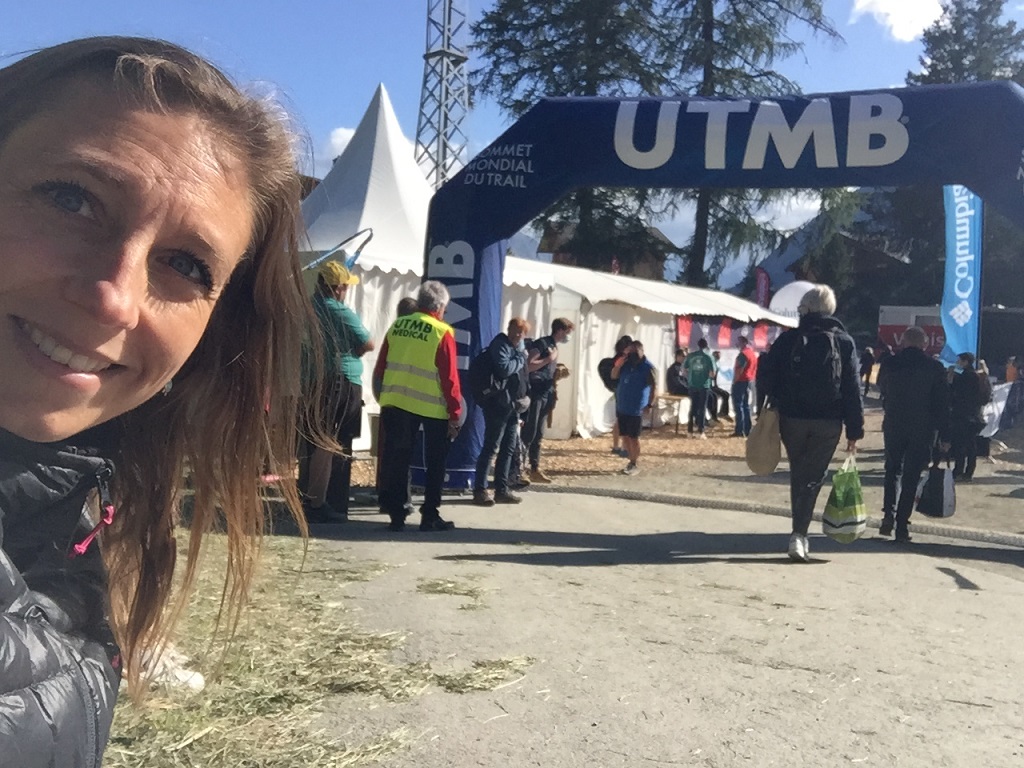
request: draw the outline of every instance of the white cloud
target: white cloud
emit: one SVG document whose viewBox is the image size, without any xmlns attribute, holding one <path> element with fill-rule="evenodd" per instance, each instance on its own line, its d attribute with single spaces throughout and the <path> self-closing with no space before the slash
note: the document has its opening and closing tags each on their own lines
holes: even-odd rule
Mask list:
<svg viewBox="0 0 1024 768">
<path fill-rule="evenodd" d="M 329 138 L 318 151 L 315 151 L 314 164 L 314 174 L 322 179 L 330 169 L 335 158 L 342 153 L 354 135 L 356 129 L 344 127 L 340 127 L 332 130 Z"/>
<path fill-rule="evenodd" d="M 939 0 L 854 0 L 854 6 L 851 12 L 850 23 L 854 23 L 866 14 L 871 15 L 877 23 L 886 28 L 895 40 L 903 42 L 910 42 L 916 39 L 923 31 L 940 17 L 942 12 Z"/>
</svg>

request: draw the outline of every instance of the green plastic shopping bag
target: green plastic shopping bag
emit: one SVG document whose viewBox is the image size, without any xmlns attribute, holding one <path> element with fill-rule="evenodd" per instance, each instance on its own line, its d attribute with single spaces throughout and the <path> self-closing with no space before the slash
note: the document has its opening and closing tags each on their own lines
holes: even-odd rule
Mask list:
<svg viewBox="0 0 1024 768">
<path fill-rule="evenodd" d="M 834 474 L 831 489 L 822 518 L 822 528 L 825 535 L 841 543 L 850 543 L 858 539 L 866 530 L 867 516 L 855 457 L 851 454 L 845 461 L 840 470 Z"/>
</svg>

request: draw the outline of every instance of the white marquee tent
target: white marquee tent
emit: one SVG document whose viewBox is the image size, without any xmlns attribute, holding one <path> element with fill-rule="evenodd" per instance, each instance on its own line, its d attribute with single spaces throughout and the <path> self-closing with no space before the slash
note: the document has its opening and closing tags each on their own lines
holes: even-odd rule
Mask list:
<svg viewBox="0 0 1024 768">
<path fill-rule="evenodd" d="M 571 343 L 560 350 L 560 359 L 573 374 L 559 385 L 559 402 L 550 436 L 567 437 L 575 431 L 585 436 L 608 431 L 612 420 L 610 397 L 596 374 L 598 360 L 611 354 L 615 340 L 625 333 L 642 340 L 648 356 L 661 372 L 673 361 L 675 315 L 726 316 L 747 324 L 762 320 L 793 326 L 793 321 L 729 294 L 518 258 L 508 257 L 504 276 L 503 323 L 513 316 L 525 317 L 539 335 L 547 334 L 552 319 L 565 316 L 577 325 Z M 350 290 L 349 301 L 379 345 L 393 318 L 398 299 L 415 294 L 421 280 L 428 208 L 432 190 L 413 158 L 412 144 L 403 136 L 385 89 L 380 85 L 349 144 L 319 186 L 304 200 L 302 209 L 309 236 L 307 263 L 363 228 L 373 228 L 373 238 L 362 251 L 353 269 L 362 283 Z M 366 355 L 364 382 L 367 388 L 376 353 Z M 372 397 L 366 397 L 368 412 L 377 412 Z M 363 446 L 368 443 L 369 430 L 363 429 Z"/>
</svg>

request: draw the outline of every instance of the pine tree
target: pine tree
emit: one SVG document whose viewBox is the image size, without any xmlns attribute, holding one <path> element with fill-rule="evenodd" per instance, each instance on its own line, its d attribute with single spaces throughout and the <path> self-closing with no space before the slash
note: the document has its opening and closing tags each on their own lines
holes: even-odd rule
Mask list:
<svg viewBox="0 0 1024 768">
<path fill-rule="evenodd" d="M 1024 85 L 1024 33 L 1013 20 L 1003 20 L 1004 0 L 947 0 L 943 5 L 942 16 L 923 33 L 922 71 L 906 76 L 909 85 L 950 84 L 1009 79 Z M 944 218 L 941 187 L 911 187 L 894 192 L 892 228 L 895 236 L 907 245 L 911 262 L 911 279 L 893 287 L 893 303 L 929 303 L 941 297 L 943 280 L 944 236 Z M 1019 267 L 1019 258 L 1024 249 L 1024 233 L 991 207 L 986 207 L 982 252 L 984 262 L 983 303 L 1020 306 L 1024 295 L 1024 272 Z"/>
<path fill-rule="evenodd" d="M 498 0 L 473 28 L 476 50 L 487 64 L 474 74 L 474 85 L 481 94 L 493 97 L 504 112 L 517 117 L 543 96 L 654 96 L 683 93 L 707 96 L 753 95 L 797 91 L 795 84 L 771 68 L 775 61 L 798 52 L 802 46 L 788 35 L 793 24 L 838 37 L 823 14 L 820 0 Z M 606 269 L 614 255 L 621 260 L 631 253 L 664 249 L 666 244 L 651 237 L 642 223 L 677 212 L 684 198 L 696 201 L 695 236 L 685 249 L 685 283 L 707 285 L 714 282 L 725 263 L 745 247 L 773 245 L 778 233 L 758 220 L 756 213 L 779 192 L 760 190 L 700 191 L 679 196 L 655 191 L 581 190 L 564 199 L 541 218 L 561 216 L 579 223 L 570 246 L 579 264 Z"/>
<path fill-rule="evenodd" d="M 1016 21 L 1002 21 L 1005 0 L 948 0 L 942 4 L 942 16 L 921 34 L 925 51 L 919 59 L 923 71 L 907 73 L 907 85 L 947 84 L 999 80 L 1011 80 L 1024 85 L 1024 60 L 1021 55 L 1024 44 L 1024 32 L 1017 29 Z"/>
<path fill-rule="evenodd" d="M 699 96 L 736 96 L 799 92 L 796 84 L 774 69 L 775 62 L 800 52 L 803 46 L 788 35 L 791 26 L 801 26 L 838 40 L 839 35 L 824 15 L 821 0 L 733 0 L 726 2 L 711 0 L 676 0 L 670 4 L 669 15 L 677 21 L 677 34 L 668 41 L 669 48 L 682 52 L 678 73 L 680 80 L 689 78 L 692 91 Z M 777 243 L 779 233 L 771 227 L 758 221 L 757 214 L 769 203 L 789 193 L 776 190 L 719 190 L 701 189 L 689 195 L 696 202 L 695 233 L 686 250 L 686 261 L 682 281 L 691 285 L 708 285 L 715 280 L 728 259 L 746 250 L 769 250 Z"/>
<path fill-rule="evenodd" d="M 487 65 L 473 73 L 474 90 L 493 99 L 506 114 L 517 118 L 545 96 L 629 96 L 658 95 L 670 88 L 671 67 L 659 42 L 664 32 L 656 0 L 500 0 L 473 25 L 474 49 Z M 541 215 L 538 225 L 551 220 L 574 223 L 573 236 L 562 247 L 571 253 L 578 265 L 609 271 L 616 259 L 624 272 L 632 271 L 632 258 L 638 253 L 652 253 L 663 259 L 668 245 L 650 235 L 642 221 L 656 218 L 664 212 L 663 197 L 649 190 L 578 189 Z"/>
</svg>

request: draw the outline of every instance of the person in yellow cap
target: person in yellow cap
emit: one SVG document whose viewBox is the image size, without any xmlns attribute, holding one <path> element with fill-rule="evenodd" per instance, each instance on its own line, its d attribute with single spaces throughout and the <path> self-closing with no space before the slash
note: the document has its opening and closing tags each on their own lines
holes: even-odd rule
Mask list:
<svg viewBox="0 0 1024 768">
<path fill-rule="evenodd" d="M 324 343 L 324 360 L 328 379 L 323 390 L 329 401 L 327 412 L 334 421 L 329 426 L 346 455 L 336 456 L 320 448 L 314 448 L 309 460 L 308 481 L 305 487 L 304 509 L 309 523 L 336 523 L 346 521 L 351 483 L 351 450 L 354 439 L 360 436 L 362 416 L 362 356 L 375 347 L 367 330 L 357 315 L 345 302 L 350 286 L 359 284 L 359 279 L 338 261 L 328 260 L 319 266 L 317 284 L 313 299 L 314 310 L 320 324 Z"/>
</svg>

